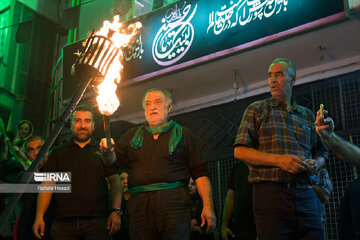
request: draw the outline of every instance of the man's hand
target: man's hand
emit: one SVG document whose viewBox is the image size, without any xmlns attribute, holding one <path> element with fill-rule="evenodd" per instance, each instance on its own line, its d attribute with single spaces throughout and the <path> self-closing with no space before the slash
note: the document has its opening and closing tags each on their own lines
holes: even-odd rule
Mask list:
<svg viewBox="0 0 360 240">
<path fill-rule="evenodd" d="M 334 131 L 334 124 L 333 120 L 329 117 L 328 116 L 325 120 L 323 117 L 323 114 L 327 114 L 329 112 L 326 110 L 320 110 L 322 109 L 318 110 L 316 116 L 315 127 L 316 131 L 321 138 L 325 140 L 328 140 L 331 135 Z"/>
<path fill-rule="evenodd" d="M 36 238 L 41 239 L 44 235 L 45 223 L 43 219 L 44 218 L 36 218 L 33 226 L 33 232 L 36 237 Z"/>
<path fill-rule="evenodd" d="M 109 149 L 107 145 L 107 140 L 106 138 L 102 138 L 100 143 L 99 145 L 101 154 L 101 158 L 105 166 L 111 166 L 116 160 L 116 158 L 114 148 Z M 114 141 L 115 140 L 111 139 L 111 142 L 113 146 L 115 145 Z"/>
<path fill-rule="evenodd" d="M 196 232 L 203 235 L 204 234 L 202 230 L 198 224 L 197 220 L 195 219 L 191 219 L 191 232 Z"/>
<path fill-rule="evenodd" d="M 4 140 L 4 146 L 7 147 L 8 147 L 8 143 L 10 140 L 10 138 L 9 137 L 5 137 Z"/>
<path fill-rule="evenodd" d="M 108 151 L 109 151 L 107 144 L 107 140 L 106 138 L 102 138 L 99 145 L 100 145 L 100 152 L 104 153 Z M 115 144 L 114 140 L 111 137 L 111 142 L 112 146 L 116 145 Z M 112 149 L 113 150 L 115 148 L 112 148 Z"/>
<path fill-rule="evenodd" d="M 305 159 L 305 162 L 309 165 L 309 169 L 308 167 L 307 172 L 309 176 L 317 174 L 317 173 L 319 169 L 319 164 L 316 159 Z"/>
<path fill-rule="evenodd" d="M 279 156 L 278 167 L 279 167 L 283 170 L 288 172 L 294 174 L 304 171 L 308 171 L 310 168 L 310 166 L 299 157 L 294 155 L 281 155 Z"/>
<path fill-rule="evenodd" d="M 115 212 L 111 212 L 109 218 L 108 216 L 107 224 L 107 228 L 109 235 L 116 234 L 114 233 L 118 232 L 121 226 L 121 218 L 119 214 Z"/>
<path fill-rule="evenodd" d="M 329 199 L 330 197 L 328 192 L 318 185 L 312 185 L 312 188 L 319 199 L 323 204 L 327 204 L 329 203 Z"/>
<path fill-rule="evenodd" d="M 213 231 L 215 229 L 216 225 L 216 217 L 213 208 L 206 208 L 204 207 L 201 214 L 201 220 L 202 218 L 201 227 L 203 227 L 207 222 L 207 225 L 206 232 L 209 233 Z"/>
<path fill-rule="evenodd" d="M 221 238 L 224 240 L 228 240 L 228 235 L 229 235 L 233 238 L 235 238 L 235 236 L 233 232 L 226 226 L 223 224 L 221 228 Z"/>
</svg>

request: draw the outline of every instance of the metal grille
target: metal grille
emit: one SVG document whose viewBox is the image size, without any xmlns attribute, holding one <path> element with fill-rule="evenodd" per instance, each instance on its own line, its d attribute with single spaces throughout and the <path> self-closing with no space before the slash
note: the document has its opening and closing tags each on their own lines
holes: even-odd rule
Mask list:
<svg viewBox="0 0 360 240">
<path fill-rule="evenodd" d="M 333 119 L 336 124 L 336 128 L 340 130 L 344 130 L 341 111 L 342 113 L 341 103 L 342 103 L 340 95 L 339 82 L 336 78 L 332 78 L 314 83 L 310 85 L 312 91 L 313 105 L 312 109 L 315 114 L 318 109 L 321 103 L 324 104 L 324 108 L 329 111 L 329 116 Z M 295 90 L 296 92 L 296 87 Z"/>
<path fill-rule="evenodd" d="M 263 94 L 258 96 L 247 99 L 218 106 L 179 116 L 174 117 L 174 120 L 190 128 L 199 140 L 201 151 L 208 163 L 212 183 L 214 200 L 218 219 L 220 224 L 221 218 L 221 214 L 227 190 L 228 181 L 231 169 L 237 161 L 232 157 L 233 151 L 233 143 L 244 111 L 249 104 L 257 100 L 264 99 L 270 94 Z M 315 113 L 319 108 L 320 103 L 324 104 L 325 109 L 329 111 L 329 116 L 332 117 L 336 125 L 337 134 L 341 135 L 348 139 L 351 138 L 354 144 L 360 146 L 360 129 L 359 125 L 360 119 L 360 71 L 334 77 L 328 79 L 294 87 L 293 95 L 297 103 L 310 109 Z M 342 197 L 349 183 L 353 181 L 359 174 L 359 170 L 337 158 L 330 152 L 326 166 L 334 187 L 333 193 L 330 197 L 330 203 L 325 207 L 327 220 L 325 226 L 326 240 L 334 240 L 338 239 L 337 219 L 337 211 Z M 349 130 L 353 134 L 349 136 Z"/>
<path fill-rule="evenodd" d="M 195 134 L 199 138 L 200 144 L 200 149 L 202 152 L 214 149 L 220 147 L 226 147 L 232 145 L 236 136 L 237 128 L 238 128 L 238 124 L 241 120 L 242 115 L 236 112 L 232 112 L 225 116 L 220 115 L 213 119 L 206 119 L 194 120 L 191 124 L 191 128 Z"/>
<path fill-rule="evenodd" d="M 343 77 L 341 83 L 343 94 L 342 93 L 344 104 L 344 113 L 345 125 L 346 129 L 354 129 L 359 128 L 360 114 L 360 76 L 359 74 L 357 75 L 347 75 Z"/>
</svg>

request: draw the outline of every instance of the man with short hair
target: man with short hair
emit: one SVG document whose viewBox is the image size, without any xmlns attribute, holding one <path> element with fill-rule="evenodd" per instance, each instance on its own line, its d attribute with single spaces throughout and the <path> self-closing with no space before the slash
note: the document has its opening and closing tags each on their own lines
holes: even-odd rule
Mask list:
<svg viewBox="0 0 360 240">
<path fill-rule="evenodd" d="M 22 197 L 21 201 L 22 205 L 21 212 L 18 219 L 16 231 L 17 236 L 16 237 L 17 240 L 35 240 L 36 238 L 33 233 L 32 228 L 36 213 L 36 207 L 35 209 L 37 198 L 38 193 L 25 193 Z M 24 144 L 25 150 L 26 160 L 31 163 L 36 159 L 37 155 L 45 141 L 39 136 L 33 135 L 25 140 Z M 46 162 L 46 158 L 44 158 L 36 170 L 36 172 L 42 171 L 42 168 Z"/>
<path fill-rule="evenodd" d="M 36 159 L 37 155 L 41 148 L 44 142 L 44 140 L 39 136 L 33 135 L 25 141 L 25 153 L 28 158 L 32 161 L 33 161 Z"/>
<path fill-rule="evenodd" d="M 145 111 L 146 124 L 132 129 L 125 133 L 115 147 L 115 152 L 108 152 L 106 141 L 102 139 L 100 148 L 104 155 L 104 161 L 108 166 L 116 162 L 116 166 L 128 169 L 129 175 L 129 190 L 131 194 L 128 204 L 130 219 L 130 235 L 132 239 L 165 240 L 178 239 L 185 240 L 190 238 L 190 200 L 187 186 L 190 176 L 194 179 L 203 202 L 202 218 L 201 227 L 207 226 L 207 232 L 212 231 L 216 225 L 216 218 L 214 213 L 210 182 L 206 164 L 202 159 L 193 136 L 189 130 L 168 119 L 169 113 L 172 108 L 172 96 L 168 91 L 156 88 L 148 90 L 144 95 L 142 104 Z"/>
<path fill-rule="evenodd" d="M 235 158 L 242 160 L 249 165 L 249 180 L 253 185 L 253 195 L 254 217 L 258 236 L 260 240 L 265 239 L 269 240 L 274 239 L 308 239 L 319 240 L 324 239 L 323 227 L 321 223 L 321 212 L 316 195 L 312 189 L 310 176 L 315 174 L 317 170 L 323 167 L 328 154 L 325 145 L 317 136 L 314 124 L 315 118 L 313 113 L 307 108 L 297 105 L 292 97 L 292 89 L 296 80 L 296 67 L 290 59 L 278 58 L 271 63 L 268 70 L 268 83 L 272 97 L 252 104 L 246 109 L 236 137 L 234 153 Z"/>
<path fill-rule="evenodd" d="M 24 143 L 25 149 L 25 154 L 30 163 L 31 164 L 36 158 L 41 148 L 44 143 L 44 141 L 42 137 L 35 135 L 33 135 L 27 139 Z M 40 164 L 38 168 L 39 169 L 45 165 L 47 157 L 45 157 Z"/>
<path fill-rule="evenodd" d="M 103 166 L 98 149 L 98 143 L 91 137 L 94 129 L 94 115 L 91 109 L 84 105 L 80 105 L 75 110 L 70 119 L 73 138 L 70 142 L 54 150 L 51 154 L 45 167 L 45 172 L 71 172 L 71 193 L 39 193 L 36 217 L 33 227 L 34 234 L 37 238 L 41 238 L 44 233 L 44 215 L 50 203 L 50 200 L 53 200 L 52 218 L 54 219 L 51 226 L 50 235 L 52 239 L 83 239 L 90 240 L 109 239 L 109 234 L 115 233 L 120 228 L 120 217 L 121 195 L 120 179 L 118 174 L 113 174 L 111 170 Z M 112 201 L 112 210 L 108 218 L 105 217 L 109 214 L 108 197 L 108 184 L 109 182 Z M 54 184 L 54 182 L 43 182 L 46 184 Z"/>
</svg>

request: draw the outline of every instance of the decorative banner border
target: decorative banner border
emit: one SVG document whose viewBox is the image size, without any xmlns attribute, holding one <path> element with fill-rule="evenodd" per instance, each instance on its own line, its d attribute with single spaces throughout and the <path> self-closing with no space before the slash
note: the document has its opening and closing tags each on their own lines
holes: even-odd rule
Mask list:
<svg viewBox="0 0 360 240">
<path fill-rule="evenodd" d="M 133 20 L 142 22 L 143 26 L 138 36 L 125 51 L 123 79 L 120 85 L 125 86 L 166 73 L 218 58 L 275 40 L 289 35 L 307 30 L 345 18 L 344 5 L 343 0 L 315 0 L 228 0 L 224 1 L 214 0 L 191 0 L 187 1 L 180 1 Z"/>
</svg>

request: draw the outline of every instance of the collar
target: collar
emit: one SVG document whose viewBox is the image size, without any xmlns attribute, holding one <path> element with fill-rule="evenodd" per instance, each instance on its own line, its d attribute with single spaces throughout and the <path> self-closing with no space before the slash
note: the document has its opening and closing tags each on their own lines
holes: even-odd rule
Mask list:
<svg viewBox="0 0 360 240">
<path fill-rule="evenodd" d="M 98 143 L 94 138 L 92 135 L 91 141 L 82 148 L 84 148 L 88 146 L 88 145 L 92 147 L 97 146 L 98 144 Z M 70 142 L 69 144 L 73 146 L 79 147 L 80 149 L 80 146 L 79 145 L 75 143 L 74 138 L 72 137 Z"/>
<path fill-rule="evenodd" d="M 296 103 L 294 99 L 292 98 L 291 97 L 290 104 L 291 105 L 287 106 L 282 102 L 279 101 L 272 97 L 271 98 L 271 105 L 275 107 L 279 106 L 285 109 L 286 109 L 287 112 L 291 112 L 297 110 L 298 108 Z"/>
</svg>

